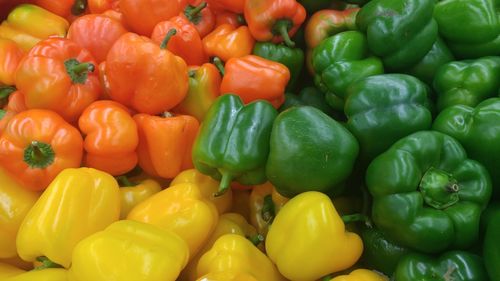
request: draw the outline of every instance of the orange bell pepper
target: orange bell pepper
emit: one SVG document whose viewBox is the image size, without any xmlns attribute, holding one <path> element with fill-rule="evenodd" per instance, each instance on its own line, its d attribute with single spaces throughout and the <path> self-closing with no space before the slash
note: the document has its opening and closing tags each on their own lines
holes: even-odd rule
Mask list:
<svg viewBox="0 0 500 281">
<path fill-rule="evenodd" d="M 225 61 L 227 61 L 232 58 L 236 58 L 251 54 L 255 43 L 255 39 L 252 36 L 247 26 L 242 26 L 237 28 L 229 24 L 224 24 L 219 26 L 215 29 L 203 39 L 203 44 L 206 54 L 210 57 L 218 57 Z"/>
<path fill-rule="evenodd" d="M 8 172 L 20 181 L 23 186 L 28 189 L 37 191 L 44 190 L 55 177 L 65 168 L 80 167 L 83 151 L 83 141 L 80 133 L 76 128 L 72 126 L 56 113 L 52 111 L 39 109 L 30 109 L 17 114 L 9 121 L 3 133 L 0 138 L 0 165 L 4 167 Z"/>
<path fill-rule="evenodd" d="M 250 195 L 250 220 L 252 224 L 257 230 L 261 234 L 265 236 L 267 235 L 268 229 L 272 222 L 275 216 L 279 211 L 285 204 L 289 199 L 279 194 L 271 183 L 267 182 L 266 183 L 259 185 L 254 186 Z"/>
<path fill-rule="evenodd" d="M 18 67 L 15 80 L 17 88 L 25 94 L 26 107 L 31 108 L 49 109 L 58 113 L 69 122 L 74 124 L 85 108 L 99 97 L 101 90 L 98 74 L 93 71 L 97 65 L 90 53 L 71 40 L 63 38 L 50 38 L 40 42 L 23 58 Z"/>
<path fill-rule="evenodd" d="M 282 64 L 253 55 L 250 55 L 239 58 L 233 58 L 227 61 L 225 68 L 225 73 L 221 85 L 221 94 L 232 93 L 239 95 L 245 104 L 258 99 L 264 99 L 270 102 L 275 108 L 279 108 L 284 101 L 285 88 L 290 78 L 290 72 L 287 67 Z"/>
<path fill-rule="evenodd" d="M 167 34 L 172 33 L 173 34 L 168 41 L 166 48 L 174 54 L 182 58 L 189 65 L 200 65 L 209 61 L 204 51 L 202 41 L 195 27 L 183 16 L 176 16 L 167 21 L 163 21 L 157 24 L 154 28 L 151 37 L 152 40 L 162 47 L 162 44 Z"/>
<path fill-rule="evenodd" d="M 117 0 L 87 0 L 87 4 L 89 9 L 92 14 L 100 14 L 105 12 L 108 10 L 118 10 L 119 2 L 121 1 Z"/>
<path fill-rule="evenodd" d="M 238 14 L 242 14 L 244 10 L 245 4 L 245 0 L 207 0 L 210 6 L 215 10 L 225 11 L 229 11 Z"/>
<path fill-rule="evenodd" d="M 174 178 L 182 171 L 193 167 L 191 153 L 193 144 L 199 128 L 199 123 L 194 117 L 186 115 L 171 116 L 165 115 L 165 117 L 154 116 L 146 114 L 137 114 L 133 117 L 136 122 L 139 133 L 139 144 L 137 149 L 139 160 L 139 166 L 147 173 L 151 175 L 170 179 Z"/>
<path fill-rule="evenodd" d="M 123 14 L 126 22 L 132 31 L 144 36 L 150 36 L 156 24 L 160 22 L 165 21 L 175 16 L 179 15 L 187 4 L 187 0 L 119 0 L 119 9 Z"/>
<path fill-rule="evenodd" d="M 87 1 L 83 0 L 35 0 L 34 3 L 35 4 L 48 10 L 62 17 L 67 18 L 71 18 L 71 16 L 77 16 L 82 14 L 86 11 Z"/>
<path fill-rule="evenodd" d="M 22 111 L 27 110 L 24 100 L 24 95 L 19 91 L 14 91 L 8 95 L 8 101 L 4 109 L 0 109 L 0 135 L 2 131 L 3 132 L 7 124 L 13 116 Z M 0 89 L 0 93 L 4 94 L 5 90 L 9 91 L 10 89 Z M 15 90 L 14 88 L 10 90 Z"/>
<path fill-rule="evenodd" d="M 191 0 L 188 6 L 184 10 L 184 15 L 195 27 L 199 34 L 201 38 L 205 37 L 208 34 L 215 28 L 215 15 L 211 9 L 207 4 L 208 3 L 198 0 Z"/>
<path fill-rule="evenodd" d="M 109 51 L 104 69 L 106 91 L 111 98 L 141 113 L 158 114 L 171 109 L 182 101 L 188 92 L 188 75 L 187 66 L 183 59 L 160 47 L 149 38 L 132 33 L 126 33 L 119 38 Z"/>
<path fill-rule="evenodd" d="M 17 46 L 15 42 L 8 39 L 0 38 L 0 85 L 15 85 L 15 71 L 24 54 L 21 48 Z"/>
<path fill-rule="evenodd" d="M 136 151 L 139 141 L 136 123 L 128 111 L 126 107 L 116 102 L 108 100 L 102 100 L 95 102 L 88 106 L 82 114 L 79 120 L 79 127 L 81 132 L 85 135 L 84 144 L 85 153 L 84 158 L 84 166 L 94 168 L 103 171 L 115 176 L 124 174 L 130 171 L 137 165 L 138 159 Z"/>
<path fill-rule="evenodd" d="M 128 32 L 119 20 L 103 15 L 91 14 L 89 15 L 85 15 L 76 19 L 70 26 L 67 37 L 90 52 L 98 63 L 99 63 L 105 60 L 108 52 L 119 37 Z"/>
<path fill-rule="evenodd" d="M 232 189 L 233 196 L 231 197 L 233 198 L 232 203 L 232 207 L 230 211 L 233 212 L 237 213 L 241 215 L 248 221 L 250 221 L 250 212 L 251 214 L 250 207 L 250 196 L 251 194 L 249 190 Z"/>
<path fill-rule="evenodd" d="M 289 47 L 293 47 L 295 44 L 290 38 L 296 33 L 300 26 L 306 20 L 306 11 L 304 7 L 295 0 L 283 0 L 279 1 L 269 0 L 246 0 L 245 3 L 244 14 L 250 30 L 254 38 L 259 41 L 272 41 L 276 43 L 284 41 Z"/>
<path fill-rule="evenodd" d="M 236 28 L 241 26 L 245 24 L 245 22 L 244 18 L 242 14 L 237 14 L 232 12 L 226 11 L 217 11 L 216 15 L 215 16 L 215 22 L 216 20 L 215 26 L 217 27 L 223 24 L 229 24 Z"/>
</svg>

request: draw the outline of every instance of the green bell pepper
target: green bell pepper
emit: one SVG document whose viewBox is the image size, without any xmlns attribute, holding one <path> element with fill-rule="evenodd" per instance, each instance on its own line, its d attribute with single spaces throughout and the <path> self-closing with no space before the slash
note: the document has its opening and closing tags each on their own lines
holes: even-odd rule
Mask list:
<svg viewBox="0 0 500 281">
<path fill-rule="evenodd" d="M 286 88 L 288 90 L 293 90 L 301 73 L 304 63 L 304 52 L 299 48 L 293 48 L 289 47 L 284 44 L 275 44 L 268 42 L 258 42 L 254 45 L 253 54 L 264 58 L 269 60 L 278 62 L 286 66 L 290 71 L 291 76 L 288 84 Z"/>
<path fill-rule="evenodd" d="M 426 253 L 438 253 L 449 248 L 463 249 L 472 245 L 478 239 L 480 217 L 491 196 L 491 182 L 487 170 L 478 162 L 467 158 L 465 150 L 454 138 L 436 131 L 421 131 L 401 139 L 371 162 L 366 173 L 366 184 L 373 197 L 372 216 L 373 221 L 389 238 L 402 245 Z"/>
<path fill-rule="evenodd" d="M 433 17 L 434 4 L 435 0 L 372 0 L 360 9 L 356 19 L 356 23 L 361 31 L 366 32 L 370 50 L 373 54 L 382 58 L 385 66 L 392 71 L 409 68 L 419 62 L 431 49 L 437 38 L 438 31 L 436 22 Z"/>
<path fill-rule="evenodd" d="M 456 56 L 463 59 L 468 58 L 477 58 L 485 56 L 493 56 L 500 55 L 500 1 L 496 0 L 447 0 L 445 1 L 438 1 L 435 6 L 434 17 L 438 24 L 439 32 L 445 40 L 452 51 Z"/>
<path fill-rule="evenodd" d="M 348 95 L 345 105 L 345 114 L 347 118 L 347 127 L 359 141 L 360 147 L 360 161 L 368 164 L 374 157 L 383 152 L 399 139 L 417 131 L 430 129 L 432 122 L 432 116 L 427 95 L 426 85 L 414 77 L 403 74 L 384 74 L 368 77 L 355 83 L 349 88 Z"/>
<path fill-rule="evenodd" d="M 333 117 L 337 114 L 326 102 L 324 93 L 315 87 L 306 87 L 301 90 L 298 95 L 289 92 L 285 93 L 285 101 L 278 110 L 281 112 L 291 107 L 296 106 L 302 106 L 307 105 L 312 106 L 319 109 L 328 115 Z"/>
<path fill-rule="evenodd" d="M 440 112 L 433 122 L 433 129 L 449 135 L 457 139 L 466 150 L 469 157 L 482 163 L 488 170 L 492 178 L 493 186 L 493 197 L 500 198 L 500 105 L 500 98 L 490 98 L 473 107 L 458 105 L 449 107 Z"/>
<path fill-rule="evenodd" d="M 338 122 L 327 115 L 320 110 L 310 106 L 291 107 L 280 113 L 274 122 L 271 135 L 269 158 L 266 167 L 266 174 L 268 179 L 275 187 L 278 192 L 284 196 L 290 198 L 302 192 L 309 191 L 319 191 L 327 193 L 333 189 L 350 175 L 358 154 L 358 144 L 354 136 Z"/>
<path fill-rule="evenodd" d="M 353 83 L 363 78 L 374 75 L 381 74 L 384 72 L 382 63 L 380 59 L 369 55 L 368 42 L 364 34 L 358 31 L 344 31 L 328 38 L 322 41 L 313 51 L 312 63 L 315 71 L 315 83 L 319 89 L 326 93 L 327 101 L 334 109 L 343 111 L 344 100 L 347 95 L 347 88 Z"/>
<path fill-rule="evenodd" d="M 399 263 L 393 277 L 396 281 L 484 281 L 488 280 L 481 257 L 464 251 L 452 251 L 442 254 L 437 258 L 421 254 L 413 253 L 404 256 Z"/>
<path fill-rule="evenodd" d="M 500 243 L 497 242 L 500 236 L 500 209 L 497 205 L 495 209 L 487 219 L 486 226 L 486 232 L 484 237 L 483 248 L 483 255 L 485 266 L 491 281 L 500 281 Z"/>
<path fill-rule="evenodd" d="M 488 98 L 498 95 L 498 91 L 500 87 L 500 57 L 491 56 L 474 60 L 454 61 L 441 66 L 437 72 L 434 79 L 433 85 L 437 95 L 437 108 L 440 111 L 447 107 L 460 104 L 474 107 L 482 101 Z"/>
<path fill-rule="evenodd" d="M 252 185 L 261 184 L 266 182 L 265 167 L 269 151 L 269 143 L 273 121 L 279 113 L 268 101 L 260 100 L 244 105 L 239 96 L 231 94 L 224 94 L 216 99 L 208 111 L 204 120 L 201 125 L 198 135 L 193 146 L 192 157 L 195 168 L 202 173 L 221 181 L 217 195 L 221 195 L 229 188 L 231 181 L 235 180 L 244 185 Z"/>
</svg>

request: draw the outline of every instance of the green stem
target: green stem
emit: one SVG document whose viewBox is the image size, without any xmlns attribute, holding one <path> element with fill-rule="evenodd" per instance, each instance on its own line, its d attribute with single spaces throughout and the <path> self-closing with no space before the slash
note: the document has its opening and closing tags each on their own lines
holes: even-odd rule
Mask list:
<svg viewBox="0 0 500 281">
<path fill-rule="evenodd" d="M 11 94 L 17 90 L 14 86 L 1 86 L 0 89 L 0 106 L 2 107 L 8 103 L 8 99 Z"/>
<path fill-rule="evenodd" d="M 237 22 L 242 25 L 246 25 L 247 24 L 245 18 L 243 14 L 238 14 L 237 17 Z"/>
<path fill-rule="evenodd" d="M 278 20 L 274 26 L 273 29 L 273 33 L 277 35 L 280 35 L 285 43 L 288 47 L 294 47 L 295 43 L 291 40 L 288 33 L 290 28 L 294 25 L 293 24 L 290 20 Z"/>
<path fill-rule="evenodd" d="M 198 16 L 201 11 L 207 7 L 207 2 L 202 2 L 197 6 L 191 6 L 191 5 L 187 7 L 184 13 L 187 18 L 191 21 L 193 21 L 194 18 Z"/>
<path fill-rule="evenodd" d="M 121 188 L 122 187 L 133 187 L 137 185 L 138 184 L 134 183 L 128 179 L 128 177 L 124 175 L 120 176 L 115 177 Z"/>
<path fill-rule="evenodd" d="M 33 140 L 24 151 L 24 159 L 25 163 L 27 163 L 30 168 L 38 168 L 43 169 L 50 165 L 54 162 L 55 155 L 54 151 L 50 145 L 45 143 Z"/>
<path fill-rule="evenodd" d="M 253 245 L 257 246 L 264 241 L 264 236 L 260 234 L 255 234 L 257 235 L 250 236 L 246 238 L 251 241 Z"/>
<path fill-rule="evenodd" d="M 220 172 L 222 173 L 222 177 L 220 182 L 219 189 L 216 193 L 213 194 L 214 197 L 218 197 L 223 195 L 230 187 L 231 182 L 233 178 L 233 177 L 230 173 L 223 171 L 225 172 Z"/>
<path fill-rule="evenodd" d="M 75 1 L 71 8 L 71 13 L 76 16 L 81 15 L 85 10 L 87 6 L 87 0 L 75 0 Z"/>
<path fill-rule="evenodd" d="M 175 28 L 169 30 L 164 38 L 161 43 L 160 48 L 165 50 L 168 44 L 168 43 L 172 36 L 174 36 L 177 32 Z"/>
<path fill-rule="evenodd" d="M 272 222 L 275 216 L 275 207 L 274 203 L 272 199 L 272 195 L 270 193 L 263 198 L 263 206 L 261 211 L 261 215 L 264 220 L 265 221 L 269 224 Z"/>
<path fill-rule="evenodd" d="M 60 265 L 51 261 L 51 260 L 44 256 L 39 256 L 41 257 L 37 257 L 36 260 L 42 263 L 41 265 L 34 268 L 34 270 L 41 270 L 51 268 L 62 268 L 64 267 Z"/>
<path fill-rule="evenodd" d="M 84 84 L 87 80 L 88 72 L 92 72 L 95 70 L 95 66 L 91 63 L 85 62 L 86 63 L 81 63 L 77 60 L 73 58 L 65 61 L 64 63 L 66 70 L 72 81 L 74 83 Z"/>
<path fill-rule="evenodd" d="M 214 65 L 215 65 L 223 77 L 225 74 L 225 68 L 223 64 L 221 59 L 218 57 L 214 57 L 213 60 Z"/>
<path fill-rule="evenodd" d="M 327 275 L 325 276 L 320 280 L 323 281 L 329 281 L 333 278 L 332 277 L 331 275 Z"/>
<path fill-rule="evenodd" d="M 353 214 L 351 215 L 347 215 L 341 216 L 342 221 L 343 219 L 344 224 L 348 224 L 354 222 L 359 222 L 361 221 L 366 223 L 366 222 L 370 220 L 366 215 L 362 214 Z"/>
</svg>

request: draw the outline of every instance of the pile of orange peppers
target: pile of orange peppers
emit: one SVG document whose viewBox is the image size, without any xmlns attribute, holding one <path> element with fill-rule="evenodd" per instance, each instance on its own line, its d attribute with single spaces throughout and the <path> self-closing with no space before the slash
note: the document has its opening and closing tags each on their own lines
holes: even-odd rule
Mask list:
<svg viewBox="0 0 500 281">
<path fill-rule="evenodd" d="M 349 270 L 359 259 L 363 251 L 363 243 L 357 234 L 348 230 L 340 215 L 356 204 L 349 198 L 339 198 L 335 205 L 325 194 L 310 191 L 290 199 L 281 196 L 270 183 L 249 187 L 234 183 L 231 189 L 221 196 L 215 196 L 220 183 L 192 168 L 191 149 L 205 114 L 216 98 L 225 93 L 238 94 L 245 103 L 264 98 L 277 108 L 284 102 L 284 90 L 291 76 L 287 68 L 280 63 L 252 55 L 254 44 L 260 41 L 287 42 L 305 22 L 307 12 L 297 0 L 86 0 L 33 0 L 29 1 L 0 1 L 0 105 L 0 280 L 21 281 L 168 281 L 172 280 L 207 281 L 253 281 L 296 280 L 301 281 L 334 280 L 380 281 L 389 279 L 374 271 L 360 268 Z M 287 24 L 275 29 L 276 22 L 284 20 Z"/>
</svg>

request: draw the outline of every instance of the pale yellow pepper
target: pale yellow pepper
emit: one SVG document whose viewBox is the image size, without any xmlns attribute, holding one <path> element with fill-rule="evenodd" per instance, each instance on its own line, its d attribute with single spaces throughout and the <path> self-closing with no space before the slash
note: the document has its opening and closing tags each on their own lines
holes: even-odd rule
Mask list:
<svg viewBox="0 0 500 281">
<path fill-rule="evenodd" d="M 255 226 L 259 233 L 263 235 L 267 235 L 269 225 L 271 224 L 276 214 L 280 211 L 283 206 L 289 199 L 285 197 L 278 193 L 274 187 L 270 182 L 266 182 L 266 183 L 259 185 L 254 186 L 251 192 L 250 197 L 250 220 L 253 226 Z"/>
<path fill-rule="evenodd" d="M 353 271 L 348 275 L 344 275 L 338 276 L 330 280 L 331 281 L 388 281 L 389 279 L 385 276 L 378 273 L 374 271 L 365 269 L 357 269 Z"/>
<path fill-rule="evenodd" d="M 31 209 L 22 223 L 18 233 L 16 243 L 19 256 L 26 261 L 35 261 L 38 257 L 45 256 L 53 262 L 68 268 L 71 263 L 71 257 L 73 249 L 78 242 L 90 235 L 105 228 L 110 224 L 119 219 L 120 207 L 120 197 L 118 184 L 112 176 L 104 172 L 90 168 L 68 168 L 58 174 Z"/>
<path fill-rule="evenodd" d="M 8 277 L 19 275 L 25 272 L 25 270 L 23 270 L 10 264 L 0 262 L 0 280 L 4 280 Z"/>
<path fill-rule="evenodd" d="M 67 270 L 60 268 L 47 268 L 49 269 L 37 270 L 27 271 L 27 272 L 4 279 L 1 281 L 68 281 Z"/>
<path fill-rule="evenodd" d="M 124 176 L 120 176 L 116 178 L 118 180 L 120 187 L 121 206 L 120 213 L 120 219 L 125 219 L 130 212 L 134 207 L 148 198 L 162 190 L 160 184 L 156 181 L 152 179 L 145 179 L 138 181 L 131 179 L 130 180 Z"/>
</svg>

